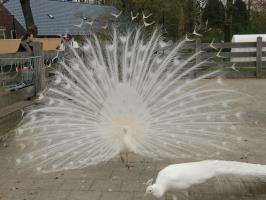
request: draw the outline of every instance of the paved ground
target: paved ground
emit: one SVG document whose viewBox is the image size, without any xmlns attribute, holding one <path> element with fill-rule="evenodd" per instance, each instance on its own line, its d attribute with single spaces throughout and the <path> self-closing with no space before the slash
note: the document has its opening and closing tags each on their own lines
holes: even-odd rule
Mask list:
<svg viewBox="0 0 266 200">
<path fill-rule="evenodd" d="M 6 137 L 6 133 L 14 128 L 18 123 L 21 119 L 23 108 L 24 108 L 32 104 L 34 102 L 32 101 L 20 101 L 0 109 L 0 141 L 4 138 Z M 1 95 L 0 97 L 1 99 Z"/>
<path fill-rule="evenodd" d="M 13 145 L 15 142 L 11 133 L 9 139 L 0 145 L 0 200 L 143 200 L 156 199 L 152 197 L 144 197 L 145 185 L 142 184 L 149 179 L 156 176 L 157 172 L 168 164 L 168 162 L 157 162 L 146 160 L 134 155 L 130 155 L 130 159 L 134 167 L 128 169 L 117 159 L 101 165 L 80 170 L 71 170 L 58 173 L 46 174 L 38 174 L 31 172 L 22 172 L 16 169 L 10 160 L 15 157 L 16 151 Z M 234 153 L 221 155 L 218 159 L 237 160 L 241 160 L 247 162 L 266 164 L 266 133 L 265 129 L 266 125 L 266 80 L 246 79 L 240 80 L 226 80 L 227 83 L 247 94 L 254 96 L 254 100 L 243 100 L 243 102 L 239 102 L 239 109 L 246 111 L 245 119 L 247 123 L 252 120 L 257 122 L 258 127 L 243 130 L 243 138 L 249 138 L 238 145 L 239 151 Z M 205 184 L 194 187 L 190 192 L 190 197 L 180 195 L 179 199 L 200 200 L 224 200 L 233 199 L 237 200 L 241 199 L 248 200 L 266 200 L 266 185 L 252 180 L 253 187 L 239 188 L 239 182 L 233 177 L 229 178 L 235 182 L 236 187 L 231 187 L 225 179 L 220 181 L 212 180 Z M 184 162 L 186 160 L 178 160 L 174 163 Z M 171 199 L 169 195 L 167 199 Z"/>
</svg>

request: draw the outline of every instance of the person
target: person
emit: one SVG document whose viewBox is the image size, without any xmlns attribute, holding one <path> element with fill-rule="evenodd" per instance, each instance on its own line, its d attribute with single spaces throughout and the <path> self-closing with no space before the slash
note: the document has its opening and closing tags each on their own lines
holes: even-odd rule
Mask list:
<svg viewBox="0 0 266 200">
<path fill-rule="evenodd" d="M 23 65 L 21 66 L 16 67 L 16 71 L 21 77 L 21 82 L 30 83 L 33 81 L 33 61 L 31 60 L 25 63 L 21 64 Z M 34 38 L 33 33 L 29 32 L 26 32 L 26 33 L 22 38 L 19 46 L 17 52 L 27 52 L 31 55 L 33 55 L 33 42 Z"/>
<path fill-rule="evenodd" d="M 60 46 L 59 44 L 56 48 L 57 51 L 64 51 L 65 49 L 66 36 L 62 36 L 60 37 L 61 41 Z"/>
<path fill-rule="evenodd" d="M 27 52 L 31 54 L 33 54 L 33 45 L 32 45 L 34 38 L 33 33 L 29 32 L 28 32 L 22 37 L 18 50 L 16 51 L 21 52 Z"/>
<path fill-rule="evenodd" d="M 66 37 L 67 44 L 74 48 L 75 49 L 79 48 L 79 46 L 77 42 L 75 41 L 73 36 L 69 34 L 67 34 Z"/>
<path fill-rule="evenodd" d="M 57 46 L 56 50 L 59 51 L 65 51 L 65 50 L 67 46 L 69 47 L 73 47 L 75 49 L 79 48 L 79 44 L 75 41 L 73 36 L 69 34 L 62 36 L 61 37 L 61 41 L 60 45 Z"/>
</svg>

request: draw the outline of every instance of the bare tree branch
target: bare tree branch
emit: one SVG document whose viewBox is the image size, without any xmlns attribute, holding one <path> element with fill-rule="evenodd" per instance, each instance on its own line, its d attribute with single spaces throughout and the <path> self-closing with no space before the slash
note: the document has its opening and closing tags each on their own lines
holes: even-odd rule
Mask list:
<svg viewBox="0 0 266 200">
<path fill-rule="evenodd" d="M 28 31 L 32 32 L 35 35 L 37 35 L 38 31 L 37 26 L 35 25 L 33 17 L 31 8 L 30 4 L 30 0 L 20 0 L 20 2 L 23 14 L 24 17 L 27 30 Z"/>
<path fill-rule="evenodd" d="M 0 0 L 0 5 L 2 5 L 8 1 L 9 0 Z"/>
</svg>

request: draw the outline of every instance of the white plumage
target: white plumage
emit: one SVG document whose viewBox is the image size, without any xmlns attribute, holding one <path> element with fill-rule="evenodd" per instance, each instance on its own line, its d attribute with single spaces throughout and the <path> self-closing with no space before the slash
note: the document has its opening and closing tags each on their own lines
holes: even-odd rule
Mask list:
<svg viewBox="0 0 266 200">
<path fill-rule="evenodd" d="M 142 156 L 157 159 L 170 159 L 194 157 L 211 157 L 219 155 L 222 151 L 231 151 L 238 138 L 239 114 L 230 106 L 239 99 L 239 93 L 225 87 L 220 79 L 210 81 L 204 79 L 217 75 L 219 71 L 209 72 L 195 78 L 190 78 L 202 65 L 204 61 L 193 65 L 192 63 L 199 54 L 198 52 L 185 59 L 180 55 L 187 42 L 184 41 L 168 46 L 166 51 L 162 51 L 162 44 L 165 44 L 158 29 L 148 35 L 147 36 L 139 29 L 129 31 L 125 34 L 120 34 L 114 29 L 111 40 L 102 42 L 94 35 L 81 49 L 80 55 L 73 49 L 73 56 L 66 59 L 66 63 L 62 63 L 63 71 L 56 72 L 56 77 L 41 97 L 39 104 L 26 112 L 26 116 L 18 129 L 17 143 L 23 143 L 25 147 L 18 157 L 20 165 L 26 165 L 45 172 L 81 168 L 110 160 L 126 150 Z"/>
<path fill-rule="evenodd" d="M 151 194 L 158 198 L 162 197 L 166 192 L 185 192 L 192 186 L 203 183 L 207 181 L 212 178 L 227 175 L 251 176 L 260 177 L 266 177 L 266 165 L 253 164 L 233 161 L 207 160 L 205 161 L 195 162 L 176 164 L 170 165 L 166 167 L 159 172 L 157 177 L 155 183 L 148 186 L 146 190 L 146 194 Z M 173 196 L 173 199 L 176 199 L 176 196 Z M 152 179 L 148 182 L 151 184 Z"/>
</svg>

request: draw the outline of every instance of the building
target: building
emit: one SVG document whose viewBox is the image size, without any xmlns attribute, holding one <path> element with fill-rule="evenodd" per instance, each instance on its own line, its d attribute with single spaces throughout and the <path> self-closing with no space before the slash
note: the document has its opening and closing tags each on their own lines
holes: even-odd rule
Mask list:
<svg viewBox="0 0 266 200">
<path fill-rule="evenodd" d="M 0 39 L 13 38 L 17 38 L 25 32 L 25 30 L 23 26 L 16 20 L 15 16 L 10 13 L 4 6 L 0 6 Z"/>
<path fill-rule="evenodd" d="M 67 33 L 73 35 L 85 35 L 92 31 L 96 32 L 100 30 L 107 25 L 109 25 L 115 21 L 112 17 L 111 13 L 116 13 L 120 12 L 113 6 L 90 4 L 84 3 L 80 3 L 64 0 L 31 0 L 31 7 L 34 20 L 35 23 L 38 28 L 38 37 L 52 37 Z M 25 31 L 26 27 L 20 3 L 20 1 L 16 0 L 10 0 L 2 6 L 4 14 L 0 15 L 0 26 L 4 26 L 6 28 L 6 32 L 9 33 L 14 29 L 17 31 L 17 37 L 20 37 L 22 33 L 20 33 Z M 12 27 L 13 21 L 12 17 L 6 17 L 11 15 L 10 14 L 14 16 L 15 23 L 15 27 Z M 89 25 L 91 21 L 94 21 L 93 25 Z"/>
</svg>

